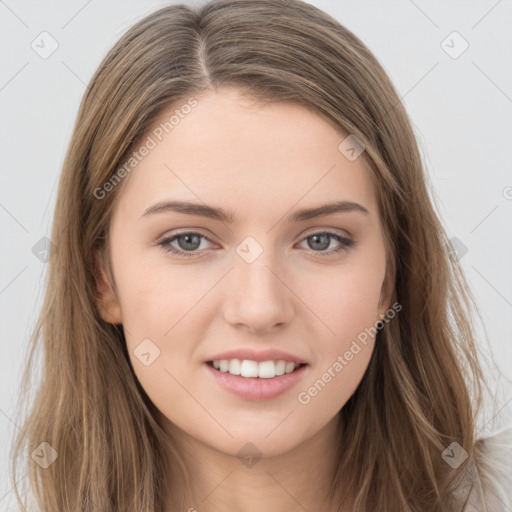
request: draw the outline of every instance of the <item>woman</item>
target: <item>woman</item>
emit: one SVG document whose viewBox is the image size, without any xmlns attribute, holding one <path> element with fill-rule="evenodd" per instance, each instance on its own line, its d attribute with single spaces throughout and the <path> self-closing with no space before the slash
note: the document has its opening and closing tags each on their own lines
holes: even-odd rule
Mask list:
<svg viewBox="0 0 512 512">
<path fill-rule="evenodd" d="M 463 274 L 429 198 L 424 171 L 410 122 L 395 90 L 379 63 L 358 38 L 320 10 L 300 1 L 224 0 L 198 7 L 168 6 L 146 17 L 127 32 L 103 60 L 83 98 L 61 176 L 52 236 L 56 249 L 50 263 L 46 299 L 32 343 L 31 361 L 40 342 L 45 354 L 43 380 L 14 455 L 30 454 L 29 476 L 41 511 L 311 510 L 348 511 L 407 511 L 508 510 L 511 487 L 499 459 L 511 457 L 510 430 L 491 440 L 477 440 L 475 419 L 482 402 L 484 383 L 470 319 L 471 299 Z"/>
</svg>

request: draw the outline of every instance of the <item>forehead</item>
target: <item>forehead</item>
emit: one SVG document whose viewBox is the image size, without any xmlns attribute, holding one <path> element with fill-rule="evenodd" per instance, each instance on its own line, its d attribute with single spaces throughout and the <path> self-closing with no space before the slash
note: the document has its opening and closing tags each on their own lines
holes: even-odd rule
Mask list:
<svg viewBox="0 0 512 512">
<path fill-rule="evenodd" d="M 370 173 L 363 159 L 349 160 L 339 148 L 340 143 L 349 135 L 311 109 L 297 103 L 279 103 L 260 105 L 235 89 L 225 88 L 195 97 L 197 105 L 180 113 L 180 104 L 164 110 L 140 141 L 140 147 L 151 139 L 151 148 L 131 172 L 120 201 L 128 211 L 142 213 L 149 203 L 168 198 L 201 200 L 219 205 L 228 202 L 243 213 L 244 205 L 248 206 L 247 214 L 253 214 L 262 209 L 280 205 L 287 210 L 299 201 L 303 205 L 329 201 L 352 200 L 363 204 L 370 210 L 375 210 L 375 198 Z"/>
</svg>

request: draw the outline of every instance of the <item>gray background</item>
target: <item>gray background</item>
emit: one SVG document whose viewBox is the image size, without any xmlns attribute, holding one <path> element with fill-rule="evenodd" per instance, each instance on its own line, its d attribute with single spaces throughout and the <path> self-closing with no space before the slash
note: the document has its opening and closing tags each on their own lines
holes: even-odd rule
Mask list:
<svg viewBox="0 0 512 512">
<path fill-rule="evenodd" d="M 488 367 L 487 374 L 497 396 L 488 416 L 480 420 L 480 436 L 512 424 L 512 334 L 512 157 L 510 150 L 512 143 L 512 4 L 510 0 L 455 1 L 314 1 L 309 2 L 329 13 L 360 37 L 376 55 L 396 86 L 411 117 L 436 198 L 437 210 L 456 248 L 483 317 L 489 337 L 489 345 L 482 337 L 481 350 L 494 357 L 499 371 Z M 0 366 L 0 510 L 15 510 L 7 464 L 11 440 L 20 427 L 14 421 L 19 376 L 28 338 L 41 303 L 45 265 L 31 250 L 44 236 L 49 236 L 58 178 L 76 113 L 87 83 L 108 49 L 136 21 L 169 2 L 88 0 L 32 2 L 9 0 L 0 2 L 0 40 L 4 49 L 0 79 L 2 182 L 0 194 L 0 222 L 3 246 L 0 274 L 1 349 Z M 45 60 L 30 46 L 45 30 L 59 43 L 56 51 Z M 458 56 L 464 42 L 451 32 L 456 31 L 470 44 L 466 51 Z"/>
</svg>

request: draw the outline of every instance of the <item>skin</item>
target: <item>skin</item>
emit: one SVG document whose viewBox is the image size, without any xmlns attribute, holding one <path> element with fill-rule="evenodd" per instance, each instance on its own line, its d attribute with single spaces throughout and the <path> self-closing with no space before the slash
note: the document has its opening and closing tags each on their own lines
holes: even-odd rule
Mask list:
<svg viewBox="0 0 512 512">
<path fill-rule="evenodd" d="M 111 220 L 110 258 L 114 282 L 110 281 L 102 263 L 98 286 L 103 298 L 102 316 L 106 321 L 123 325 L 131 361 L 139 381 L 160 412 L 161 417 L 193 475 L 193 494 L 183 497 L 181 481 L 170 482 L 166 512 L 176 511 L 181 500 L 195 510 L 255 512 L 265 510 L 321 509 L 331 474 L 339 411 L 358 387 L 369 362 L 375 340 L 369 336 L 367 344 L 306 406 L 297 400 L 298 393 L 308 389 L 350 346 L 360 333 L 381 319 L 389 306 L 385 292 L 385 244 L 373 186 L 362 157 L 350 162 L 337 148 L 347 135 L 309 109 L 293 103 L 260 107 L 235 89 L 225 88 L 196 97 L 199 103 L 131 172 Z M 293 389 L 272 400 L 261 402 L 241 399 L 220 388 L 202 364 L 222 351 L 245 347 L 255 349 L 278 348 L 305 359 L 309 364 L 305 376 Z M 166 199 L 200 202 L 234 212 L 235 222 L 231 225 L 212 219 L 168 211 L 142 216 L 147 207 Z M 300 209 L 340 200 L 354 201 L 367 208 L 369 215 L 353 211 L 332 214 L 295 223 L 285 223 L 285 216 Z M 264 251 L 253 263 L 247 263 L 235 250 L 247 236 L 252 236 Z M 171 246 L 196 255 L 180 257 L 166 251 L 157 241 L 190 230 L 207 238 L 175 239 Z M 160 355 L 147 367 L 134 354 L 134 349 L 148 337 L 160 350 Z M 316 242 L 310 236 L 326 230 L 356 241 L 355 247 L 325 256 L 341 245 L 333 236 Z M 243 464 L 236 453 L 250 441 L 263 455 L 251 468 Z M 155 125 L 168 120 L 175 108 L 169 108 Z"/>
</svg>

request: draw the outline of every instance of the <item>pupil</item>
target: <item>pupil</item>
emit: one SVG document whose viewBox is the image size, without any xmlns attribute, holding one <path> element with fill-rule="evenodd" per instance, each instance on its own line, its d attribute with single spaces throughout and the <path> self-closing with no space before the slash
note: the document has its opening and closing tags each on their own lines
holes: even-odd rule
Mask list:
<svg viewBox="0 0 512 512">
<path fill-rule="evenodd" d="M 329 236 L 331 235 L 325 234 L 315 234 L 317 235 L 313 235 L 309 238 L 313 239 L 313 243 L 309 245 L 311 248 L 315 249 L 326 249 L 329 245 Z M 318 239 L 322 238 L 323 236 L 323 243 L 319 242 L 320 246 L 316 245 L 318 243 Z"/>
<path fill-rule="evenodd" d="M 191 250 L 197 249 L 198 241 L 199 237 L 197 235 L 191 234 L 186 234 L 181 236 L 180 240 L 185 238 L 185 244 L 181 244 L 183 249 L 193 249 Z M 196 243 L 190 242 L 191 237 L 196 239 Z M 189 246 L 192 245 L 192 247 Z"/>
</svg>

